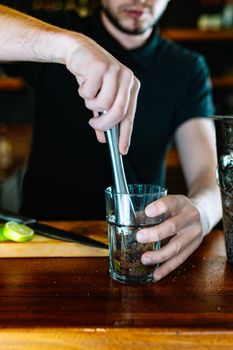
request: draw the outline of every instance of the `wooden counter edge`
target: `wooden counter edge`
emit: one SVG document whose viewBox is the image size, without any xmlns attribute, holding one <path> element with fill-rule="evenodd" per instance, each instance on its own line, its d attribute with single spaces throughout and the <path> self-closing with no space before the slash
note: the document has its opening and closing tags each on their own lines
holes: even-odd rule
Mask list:
<svg viewBox="0 0 233 350">
<path fill-rule="evenodd" d="M 233 349 L 233 330 L 201 329 L 174 329 L 152 328 L 58 328 L 42 329 L 44 328 L 22 329 L 0 329 L 0 349 L 8 350 L 31 350 L 40 349 L 53 350 L 56 346 L 56 350 L 79 349 L 99 350 L 140 349 L 150 346 L 150 347 L 163 350 L 172 349 L 206 350 L 207 349 L 220 350 Z"/>
</svg>

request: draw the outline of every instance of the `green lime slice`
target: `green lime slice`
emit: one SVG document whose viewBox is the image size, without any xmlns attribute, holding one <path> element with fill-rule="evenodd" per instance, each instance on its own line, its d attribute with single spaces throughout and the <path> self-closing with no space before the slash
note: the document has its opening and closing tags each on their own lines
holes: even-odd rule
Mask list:
<svg viewBox="0 0 233 350">
<path fill-rule="evenodd" d="M 3 232 L 4 226 L 4 224 L 1 224 L 0 227 L 0 242 L 7 241 L 8 239 L 4 236 Z"/>
<path fill-rule="evenodd" d="M 8 239 L 17 242 L 26 242 L 32 239 L 34 235 L 34 231 L 32 229 L 25 225 L 18 223 L 9 221 L 9 222 L 6 223 L 3 228 L 3 235 Z"/>
</svg>

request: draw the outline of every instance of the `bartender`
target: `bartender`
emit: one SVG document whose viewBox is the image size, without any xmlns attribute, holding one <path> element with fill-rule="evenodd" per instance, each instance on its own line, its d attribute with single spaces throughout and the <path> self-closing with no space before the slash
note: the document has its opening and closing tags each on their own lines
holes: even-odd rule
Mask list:
<svg viewBox="0 0 233 350">
<path fill-rule="evenodd" d="M 161 279 L 181 264 L 201 243 L 221 217 L 221 206 L 220 193 L 214 177 L 216 163 L 215 138 L 214 125 L 208 117 L 214 113 L 210 80 L 208 67 L 203 57 L 161 37 L 159 33 L 158 20 L 164 12 L 169 0 L 102 0 L 99 8 L 88 18 L 79 18 L 78 13 L 45 13 L 37 14 L 52 23 L 75 32 L 81 32 L 96 42 L 134 72 L 141 83 L 131 144 L 128 154 L 124 158 L 127 179 L 128 183 L 150 183 L 165 185 L 165 157 L 171 141 L 175 140 L 178 149 L 188 188 L 187 196 L 181 195 L 169 195 L 151 204 L 145 212 L 149 216 L 164 214 L 165 220 L 158 226 L 140 230 L 136 239 L 141 242 L 153 242 L 166 238 L 170 238 L 169 242 L 158 251 L 145 253 L 142 257 L 143 264 L 162 264 L 154 273 L 155 280 Z M 34 89 L 35 99 L 35 118 L 33 144 L 23 187 L 22 213 L 41 219 L 62 219 L 70 220 L 105 219 L 104 189 L 112 183 L 110 163 L 106 145 L 96 143 L 91 129 L 86 122 L 90 117 L 90 109 L 100 110 L 104 105 L 93 104 L 86 96 L 85 102 L 76 93 L 76 80 L 61 64 L 30 63 L 24 65 L 24 76 Z M 111 93 L 114 84 L 110 83 L 106 74 L 103 80 L 107 80 L 105 94 Z M 90 75 L 98 74 L 97 68 L 88 63 Z M 127 118 L 125 124 L 130 122 Z"/>
</svg>

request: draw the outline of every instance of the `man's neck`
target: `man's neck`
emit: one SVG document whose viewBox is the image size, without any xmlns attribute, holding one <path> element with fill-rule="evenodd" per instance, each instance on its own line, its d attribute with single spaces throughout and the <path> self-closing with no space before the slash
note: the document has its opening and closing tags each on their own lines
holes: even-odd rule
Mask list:
<svg viewBox="0 0 233 350">
<path fill-rule="evenodd" d="M 150 36 L 153 29 L 148 29 L 145 33 L 137 35 L 132 35 L 125 33 L 121 31 L 112 24 L 105 14 L 101 10 L 101 20 L 105 28 L 113 38 L 119 42 L 125 49 L 134 49 L 142 46 L 147 41 Z"/>
</svg>

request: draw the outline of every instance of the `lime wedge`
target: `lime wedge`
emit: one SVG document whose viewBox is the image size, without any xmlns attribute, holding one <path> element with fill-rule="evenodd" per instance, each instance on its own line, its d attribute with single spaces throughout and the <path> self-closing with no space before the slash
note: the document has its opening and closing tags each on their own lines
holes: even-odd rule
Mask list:
<svg viewBox="0 0 233 350">
<path fill-rule="evenodd" d="M 26 242 L 32 239 L 34 235 L 34 231 L 32 229 L 25 225 L 18 223 L 9 221 L 9 222 L 6 223 L 3 228 L 3 236 L 7 239 L 17 242 Z"/>
<path fill-rule="evenodd" d="M 0 226 L 0 242 L 7 241 L 8 239 L 4 236 L 3 232 L 4 226 L 4 224 L 3 224 L 1 225 Z"/>
</svg>

